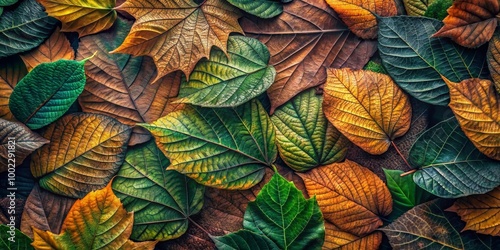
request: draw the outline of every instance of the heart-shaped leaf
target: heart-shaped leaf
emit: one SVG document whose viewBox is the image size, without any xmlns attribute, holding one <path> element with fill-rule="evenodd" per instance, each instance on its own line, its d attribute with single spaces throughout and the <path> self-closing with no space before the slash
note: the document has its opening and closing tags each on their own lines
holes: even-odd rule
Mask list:
<svg viewBox="0 0 500 250">
<path fill-rule="evenodd" d="M 179 171 L 194 179 L 201 184 L 214 187 L 230 189 L 247 189 L 260 182 L 264 174 L 264 167 L 269 166 L 275 161 L 277 154 L 275 142 L 275 132 L 271 120 L 259 102 L 255 100 L 234 108 L 203 108 L 188 106 L 182 110 L 171 113 L 151 124 L 140 124 L 152 133 L 158 146 L 171 162 L 171 169 Z"/>
<path fill-rule="evenodd" d="M 11 56 L 11 57 L 0 59 L 0 118 L 13 121 L 15 119 L 11 112 L 9 108 L 9 98 L 14 88 L 17 84 L 27 73 L 26 67 L 22 61 L 19 56 Z"/>
<path fill-rule="evenodd" d="M 321 95 L 316 95 L 315 90 L 311 89 L 295 97 L 285 105 L 277 109 L 271 118 L 276 129 L 276 140 L 281 158 L 285 161 L 287 165 L 297 171 L 305 171 L 318 166 L 340 161 L 344 159 L 348 147 L 350 143 L 339 131 L 329 123 L 323 113 L 322 103 L 323 99 Z"/>
<path fill-rule="evenodd" d="M 386 216 L 390 214 L 392 210 L 392 201 L 390 193 L 385 184 L 374 173 L 352 161 L 347 160 L 342 163 L 335 163 L 317 168 L 298 175 L 304 180 L 309 196 L 316 196 L 325 219 L 343 231 L 359 236 L 367 235 L 382 225 L 383 223 L 379 216 Z"/>
<path fill-rule="evenodd" d="M 485 156 L 475 148 L 462 131 L 456 119 L 453 117 L 441 122 L 425 132 L 420 136 L 410 150 L 409 162 L 414 166 L 419 167 L 419 170 L 414 174 L 413 178 L 416 183 L 425 190 L 437 196 L 449 198 L 465 196 L 473 194 L 485 193 L 491 190 L 500 184 L 500 167 L 497 162 L 492 160 Z"/>
<path fill-rule="evenodd" d="M 76 201 L 70 210 L 62 225 L 62 229 L 60 234 L 56 234 L 33 227 L 34 235 L 34 242 L 31 244 L 38 249 L 87 249 L 91 250 L 98 249 L 154 249 L 156 242 L 145 242 L 137 243 L 128 239 L 132 231 L 133 220 L 134 214 L 125 210 L 122 205 L 119 198 L 113 193 L 110 182 L 105 188 L 91 192 L 82 199 Z"/>
<path fill-rule="evenodd" d="M 49 126 L 42 136 L 52 141 L 35 152 L 32 158 L 31 171 L 34 177 L 40 178 L 39 183 L 41 187 L 60 195 L 76 198 L 82 197 L 92 190 L 96 190 L 105 186 L 116 173 L 123 162 L 127 145 L 131 132 L 131 128 L 109 117 L 103 115 L 78 113 L 65 116 Z"/>
<path fill-rule="evenodd" d="M 166 170 L 170 163 L 153 142 L 148 142 L 128 151 L 124 162 L 113 182 L 112 186 L 114 191 L 120 199 L 127 211 L 134 212 L 134 225 L 131 239 L 140 241 L 151 240 L 167 240 L 179 237 L 186 232 L 188 225 L 188 217 L 199 212 L 203 206 L 204 187 L 198 184 L 193 180 L 173 170 Z"/>
<path fill-rule="evenodd" d="M 403 135 L 409 130 L 411 118 L 411 106 L 408 98 L 404 92 L 394 83 L 388 75 L 362 70 L 353 70 L 344 68 L 342 69 L 329 69 L 327 81 L 324 88 L 324 95 L 323 108 L 326 116 L 331 123 L 345 136 L 355 144 L 370 154 L 380 155 L 386 152 L 394 139 Z"/>
<path fill-rule="evenodd" d="M 210 60 L 203 60 L 198 63 L 191 74 L 188 81 L 183 83 L 180 90 L 179 96 L 182 97 L 178 102 L 189 103 L 205 107 L 232 107 L 240 105 L 258 96 L 267 90 L 274 81 L 276 72 L 272 66 L 268 66 L 270 56 L 267 47 L 259 41 L 255 39 L 241 36 L 231 36 L 228 41 L 227 53 L 214 49 L 210 56 Z"/>
<path fill-rule="evenodd" d="M 31 71 L 17 84 L 12 93 L 9 100 L 9 107 L 16 119 L 22 122 L 32 129 L 37 129 L 45 126 L 53 122 L 62 116 L 71 106 L 82 92 L 85 85 L 85 81 L 84 64 L 86 60 L 79 61 L 65 60 L 59 60 L 55 62 L 40 64 Z"/>
<path fill-rule="evenodd" d="M 490 80 L 472 79 L 468 79 L 457 84 L 446 80 L 447 84 L 450 89 L 450 95 L 451 101 L 449 105 L 457 118 L 460 125 L 465 134 L 480 151 L 487 156 L 493 159 L 500 160 L 500 94 L 495 91 L 493 84 Z"/>
<path fill-rule="evenodd" d="M 12 226 L 5 225 L 1 224 L 0 227 L 0 248 L 6 250 L 15 250 L 19 249 L 28 250 L 35 249 L 31 245 L 32 240 L 18 229 Z"/>
<path fill-rule="evenodd" d="M 24 0 L 15 8 L 4 12 L 0 17 L 0 58 L 30 50 L 41 44 L 52 32 L 57 22 L 57 20 L 47 15 L 40 4 L 35 0 Z"/>
<path fill-rule="evenodd" d="M 33 132 L 21 123 L 11 122 L 0 118 L 0 172 L 7 171 L 9 165 L 17 166 L 21 164 L 27 156 L 31 154 L 32 152 L 45 144 L 50 142 L 48 140 Z"/>
<path fill-rule="evenodd" d="M 474 50 L 465 48 L 455 44 L 447 38 L 431 38 L 443 25 L 440 21 L 428 18 L 420 17 L 399 16 L 379 19 L 379 49 L 383 64 L 388 72 L 397 84 L 411 95 L 420 100 L 434 105 L 447 105 L 449 101 L 449 91 L 441 75 L 455 82 L 471 78 L 484 78 L 488 76 L 485 60 L 486 46 Z"/>
<path fill-rule="evenodd" d="M 78 32 L 80 37 L 100 32 L 109 28 L 112 26 L 117 17 L 117 13 L 114 9 L 115 5 L 115 0 L 60 0 L 56 1 L 50 0 L 38 0 L 45 8 L 48 15 L 56 18 L 62 22 L 62 31 L 67 32 Z"/>
<path fill-rule="evenodd" d="M 261 18 L 271 18 L 277 16 L 283 12 L 283 8 L 282 3 L 275 0 L 226 0 L 231 4 L 245 11 L 246 12 Z"/>
<path fill-rule="evenodd" d="M 171 103 L 178 93 L 181 77 L 181 73 L 174 73 L 162 78 L 155 84 L 151 84 L 156 77 L 156 72 L 153 61 L 146 57 L 135 57 L 125 54 L 109 54 L 108 52 L 121 43 L 125 38 L 131 26 L 131 22 L 119 17 L 112 28 L 104 32 L 82 38 L 79 46 L 78 59 L 88 58 L 97 51 L 98 53 L 85 64 L 85 72 L 87 79 L 84 91 L 79 98 L 79 102 L 84 112 L 100 113 L 110 116 L 127 125 L 133 126 L 139 123 L 152 122 L 176 109 L 180 105 Z M 148 141 L 151 137 L 149 133 L 142 128 L 136 127 L 133 131 L 129 144 L 133 145 Z"/>
<path fill-rule="evenodd" d="M 365 65 L 376 50 L 376 45 L 374 41 L 361 40 L 349 31 L 332 9 L 328 7 L 324 0 L 295 0 L 285 5 L 283 13 L 274 19 L 266 20 L 250 17 L 245 17 L 240 21 L 246 35 L 257 38 L 262 42 L 266 44 L 269 49 L 271 56 L 270 64 L 274 66 L 277 72 L 275 83 L 267 90 L 271 101 L 271 115 L 277 107 L 279 107 L 304 90 L 324 83 L 326 78 L 325 67 L 332 67 L 336 68 L 345 67 L 360 69 Z"/>
<path fill-rule="evenodd" d="M 216 237 L 211 237 L 215 244 L 218 250 L 223 250 L 276 250 L 281 249 L 276 246 L 276 244 L 265 236 L 246 230 L 241 230 L 236 232 L 222 236 Z"/>
</svg>

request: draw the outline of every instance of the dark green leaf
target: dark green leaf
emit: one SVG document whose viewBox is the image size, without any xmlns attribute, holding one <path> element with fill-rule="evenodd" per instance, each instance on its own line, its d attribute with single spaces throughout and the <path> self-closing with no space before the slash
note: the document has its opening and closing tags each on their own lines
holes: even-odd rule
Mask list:
<svg viewBox="0 0 500 250">
<path fill-rule="evenodd" d="M 246 230 L 239 230 L 239 231 L 222 236 L 218 237 L 211 237 L 215 243 L 216 247 L 220 250 L 277 250 L 279 249 L 274 242 L 265 236 L 257 234 L 253 232 Z"/>
<path fill-rule="evenodd" d="M 480 153 L 468 139 L 460 128 L 456 118 L 452 117 L 436 125 L 422 134 L 411 148 L 409 160 L 411 164 L 419 168 L 413 177 L 416 184 L 431 193 L 440 197 L 453 198 L 475 194 L 485 193 L 491 190 L 500 184 L 500 164 L 496 161 L 492 160 Z"/>
<path fill-rule="evenodd" d="M 2 6 L 3 7 L 12 5 L 18 2 L 18 0 L 0 0 L 0 6 Z"/>
<path fill-rule="evenodd" d="M 424 14 L 424 16 L 440 20 L 442 20 L 448 15 L 447 10 L 453 3 L 453 0 L 434 0 L 428 7 Z"/>
<path fill-rule="evenodd" d="M 0 225 L 0 249 L 5 250 L 20 250 L 18 249 L 26 250 L 35 249 L 31 245 L 32 240 L 30 238 L 14 227 L 6 225 Z"/>
<path fill-rule="evenodd" d="M 277 16 L 283 12 L 283 7 L 281 3 L 275 0 L 228 0 L 228 2 L 250 14 L 257 16 L 261 18 L 271 18 Z M 281 1 L 284 2 L 290 2 L 288 1 Z"/>
</svg>

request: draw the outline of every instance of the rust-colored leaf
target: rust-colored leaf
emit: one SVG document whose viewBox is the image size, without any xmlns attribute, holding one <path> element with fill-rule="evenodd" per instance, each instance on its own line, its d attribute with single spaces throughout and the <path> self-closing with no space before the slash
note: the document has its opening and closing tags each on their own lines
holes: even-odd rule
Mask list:
<svg viewBox="0 0 500 250">
<path fill-rule="evenodd" d="M 449 37 L 454 41 L 459 44 L 466 47 L 473 48 L 477 47 L 489 41 L 492 37 L 497 26 L 498 21 L 496 16 L 500 11 L 500 4 L 498 0 L 456 0 L 448 10 L 448 16 L 443 21 L 445 25 L 440 30 L 433 35 L 436 37 Z"/>
<path fill-rule="evenodd" d="M 383 224 L 379 216 L 386 216 L 390 214 L 392 210 L 392 200 L 389 190 L 380 178 L 366 168 L 352 161 L 347 160 L 342 163 L 336 163 L 316 168 L 306 173 L 297 174 L 304 180 L 309 196 L 316 195 L 318 203 L 325 219 L 343 231 L 358 236 L 363 236 L 372 232 Z"/>
<path fill-rule="evenodd" d="M 461 198 L 456 201 L 453 206 L 447 209 L 447 211 L 456 212 L 466 224 L 463 230 L 473 230 L 482 234 L 487 234 L 495 236 L 500 236 L 500 187 L 498 187 L 488 193 L 479 195 L 475 195 Z"/>
<path fill-rule="evenodd" d="M 499 94 L 500 92 L 500 33 L 496 33 L 490 41 L 488 50 L 487 55 L 488 66 L 497 91 Z"/>
<path fill-rule="evenodd" d="M 78 59 L 92 57 L 85 63 L 85 71 L 87 78 L 84 91 L 79 97 L 79 102 L 84 112 L 101 113 L 112 117 L 125 124 L 133 126 L 137 123 L 150 123 L 177 109 L 181 105 L 172 103 L 178 93 L 181 80 L 181 72 L 176 72 L 163 77 L 155 84 L 151 84 L 157 73 L 152 59 L 147 57 L 135 57 L 125 54 L 108 54 L 110 50 L 121 43 L 125 38 L 126 32 L 131 26 L 131 22 L 119 18 L 110 30 L 82 38 L 78 50 Z M 148 141 L 151 137 L 145 129 L 137 127 L 133 131 L 129 144 L 133 145 Z M 91 57 L 96 52 L 95 56 Z"/>
<path fill-rule="evenodd" d="M 371 71 L 344 69 L 329 69 L 327 82 L 324 88 L 324 98 L 323 105 L 325 114 L 329 121 L 344 135 L 355 144 L 370 154 L 379 155 L 386 152 L 394 139 L 403 135 L 409 130 L 411 118 L 411 106 L 408 98 L 404 92 L 395 84 L 389 76 Z"/>
<path fill-rule="evenodd" d="M 463 81 L 459 83 L 454 83 L 444 79 L 450 89 L 450 106 L 458 120 L 462 129 L 466 135 L 481 152 L 492 159 L 500 160 L 500 96 L 495 90 L 491 81 L 474 78 Z"/>
<path fill-rule="evenodd" d="M 179 69 L 188 77 L 198 61 L 202 58 L 208 58 L 212 47 L 216 46 L 225 52 L 229 35 L 232 32 L 243 33 L 237 21 L 241 14 L 237 8 L 224 1 L 216 0 L 197 1 L 191 0 L 129 0 L 115 9 L 127 12 L 136 19 L 132 29 L 123 43 L 112 52 L 126 53 L 138 56 L 145 55 L 152 57 L 158 70 L 157 79 Z"/>
<path fill-rule="evenodd" d="M 16 120 L 15 119 L 9 108 L 9 98 L 14 88 L 17 84 L 27 73 L 26 67 L 22 61 L 19 56 L 12 56 L 0 60 L 0 118 L 12 121 Z"/>
<path fill-rule="evenodd" d="M 75 57 L 75 53 L 69 42 L 64 34 L 60 30 L 58 26 L 52 34 L 45 42 L 35 49 L 28 52 L 20 55 L 26 66 L 29 72 L 36 66 L 42 63 L 49 62 L 53 62 L 62 59 L 73 60 Z"/>
<path fill-rule="evenodd" d="M 325 0 L 330 5 L 352 32 L 361 38 L 366 39 L 373 39 L 377 37 L 378 28 L 376 16 L 388 17 L 397 15 L 398 10 L 394 0 Z"/>
<path fill-rule="evenodd" d="M 332 67 L 336 68 L 347 67 L 355 69 L 360 69 L 365 65 L 376 50 L 376 41 L 364 41 L 352 34 L 333 11 L 327 5 L 324 0 L 295 0 L 285 6 L 281 15 L 271 20 L 264 20 L 253 17 L 246 17 L 241 20 L 241 24 L 246 34 L 257 38 L 266 44 L 271 54 L 270 64 L 274 66 L 277 72 L 274 84 L 267 90 L 271 101 L 271 114 L 279 106 L 285 103 L 293 97 L 304 90 L 325 83 L 326 73 L 325 67 Z"/>
<path fill-rule="evenodd" d="M 360 249 L 367 250 L 378 250 L 382 241 L 382 232 L 374 232 L 366 236 L 362 237 L 346 232 L 341 230 L 332 223 L 325 222 L 325 241 L 323 247 L 324 250 L 334 249 L 343 250 L 356 250 Z"/>
</svg>

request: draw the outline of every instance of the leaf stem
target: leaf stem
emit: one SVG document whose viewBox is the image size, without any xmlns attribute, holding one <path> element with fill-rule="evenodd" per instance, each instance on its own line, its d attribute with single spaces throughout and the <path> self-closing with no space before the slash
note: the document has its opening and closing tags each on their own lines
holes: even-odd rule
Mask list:
<svg viewBox="0 0 500 250">
<path fill-rule="evenodd" d="M 411 166 L 400 151 L 399 149 L 394 142 L 395 141 L 391 141 L 391 143 L 397 152 L 409 168 L 413 168 Z"/>
<path fill-rule="evenodd" d="M 417 169 L 413 169 L 404 173 L 400 174 L 400 177 L 403 177 L 414 173 L 418 170 Z"/>
<path fill-rule="evenodd" d="M 189 221 L 195 225 L 197 227 L 204 232 L 209 236 L 211 235 L 210 233 L 193 220 L 189 217 L 187 217 Z"/>
</svg>

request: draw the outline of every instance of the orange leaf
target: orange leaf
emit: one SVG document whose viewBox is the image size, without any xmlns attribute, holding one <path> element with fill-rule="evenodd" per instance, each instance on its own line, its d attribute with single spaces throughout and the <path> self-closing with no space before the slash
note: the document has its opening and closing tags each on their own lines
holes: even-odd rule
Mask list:
<svg viewBox="0 0 500 250">
<path fill-rule="evenodd" d="M 26 66 L 29 71 L 39 64 L 47 62 L 53 62 L 62 59 L 73 60 L 75 57 L 75 53 L 69 42 L 64 34 L 60 32 L 59 26 L 57 27 L 50 37 L 41 45 L 35 49 L 26 53 L 20 55 Z"/>
<path fill-rule="evenodd" d="M 239 10 L 224 1 L 216 0 L 207 0 L 199 4 L 192 0 L 128 0 L 123 4 L 116 8 L 132 15 L 136 20 L 130 32 L 124 42 L 112 52 L 126 53 L 138 56 L 147 55 L 153 58 L 158 70 L 157 79 L 176 70 L 182 70 L 188 78 L 198 61 L 204 57 L 208 58 L 213 45 L 225 52 L 228 38 L 231 32 L 243 33 L 237 21 L 241 15 Z"/>
<path fill-rule="evenodd" d="M 495 236 L 500 236 L 500 187 L 498 187 L 488 193 L 484 194 L 470 196 L 458 199 L 447 211 L 456 212 L 466 224 L 465 228 L 462 230 L 473 230 L 482 234 L 487 234 Z"/>
<path fill-rule="evenodd" d="M 496 88 L 498 93 L 500 93 L 500 33 L 497 33 L 492 39 L 489 44 L 489 46 L 487 56 L 489 69 Z"/>
<path fill-rule="evenodd" d="M 14 88 L 17 84 L 27 73 L 26 67 L 18 56 L 8 57 L 10 58 L 0 60 L 0 118 L 12 121 L 15 121 L 15 119 L 9 108 L 9 98 Z"/>
<path fill-rule="evenodd" d="M 153 249 L 156 242 L 146 242 L 136 243 L 129 240 L 133 225 L 133 213 L 126 211 L 118 197 L 113 193 L 110 182 L 105 188 L 91 192 L 82 199 L 75 202 L 68 213 L 62 225 L 61 234 L 56 235 L 51 232 L 33 228 L 34 236 L 34 242 L 31 244 L 37 249 L 112 249 Z"/>
<path fill-rule="evenodd" d="M 378 27 L 376 15 L 387 17 L 397 15 L 397 7 L 394 0 L 325 0 L 337 14 L 338 13 L 343 22 L 348 26 L 351 31 L 359 37 L 365 39 L 373 39 L 377 37 Z"/>
<path fill-rule="evenodd" d="M 373 231 L 383 224 L 379 216 L 385 216 L 391 213 L 392 209 L 392 200 L 389 190 L 379 177 L 366 168 L 361 166 L 354 162 L 347 160 L 342 163 L 336 163 L 316 168 L 306 173 L 300 173 L 298 174 L 304 181 L 309 196 L 316 196 L 319 205 L 325 219 L 332 223 L 341 230 L 357 236 L 363 236 Z"/>
<path fill-rule="evenodd" d="M 353 70 L 344 68 L 342 69 L 330 69 L 327 71 L 328 77 L 324 89 L 324 98 L 323 105 L 325 114 L 329 121 L 343 134 L 355 144 L 370 154 L 379 155 L 386 152 L 394 139 L 403 135 L 409 130 L 411 119 L 411 106 L 408 98 L 398 86 L 397 86 L 388 75 L 362 70 Z"/>
<path fill-rule="evenodd" d="M 443 21 L 445 25 L 440 30 L 434 34 L 434 37 L 449 37 L 454 41 L 459 44 L 466 47 L 473 48 L 477 47 L 489 41 L 493 35 L 498 22 L 496 16 L 500 11 L 500 6 L 498 0 L 456 0 L 448 10 L 448 16 Z"/>
<path fill-rule="evenodd" d="M 325 241 L 322 249 L 331 249 L 346 250 L 350 249 L 377 250 L 382 242 L 382 232 L 375 232 L 366 236 L 361 237 L 345 232 L 341 230 L 331 223 L 325 222 Z"/>
<path fill-rule="evenodd" d="M 474 78 L 463 81 L 459 83 L 454 83 L 446 79 L 444 79 L 450 89 L 450 106 L 458 120 L 462 129 L 466 135 L 481 152 L 487 156 L 496 160 L 500 160 L 500 97 L 495 90 L 491 81 Z"/>
</svg>

